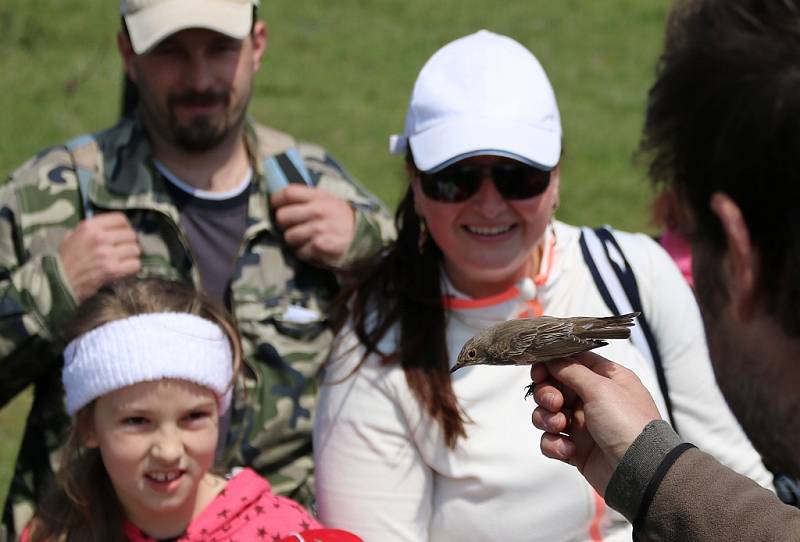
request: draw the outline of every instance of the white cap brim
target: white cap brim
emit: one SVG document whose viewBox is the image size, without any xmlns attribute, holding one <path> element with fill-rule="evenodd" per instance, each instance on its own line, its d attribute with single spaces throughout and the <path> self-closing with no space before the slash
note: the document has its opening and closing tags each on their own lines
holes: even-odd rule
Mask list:
<svg viewBox="0 0 800 542">
<path fill-rule="evenodd" d="M 541 127 L 512 122 L 500 123 L 495 120 L 487 123 L 482 119 L 451 118 L 444 122 L 408 137 L 416 166 L 420 171 L 433 172 L 443 168 L 459 160 L 475 155 L 492 155 L 509 157 L 549 171 L 558 164 L 561 152 L 561 133 L 554 122 L 554 129 L 550 130 Z M 405 146 L 395 144 L 398 151 Z"/>
<path fill-rule="evenodd" d="M 251 31 L 253 2 L 225 2 L 217 0 L 173 0 L 155 4 L 145 9 L 124 16 L 133 49 L 136 54 L 143 54 L 165 38 L 179 31 L 191 28 L 203 28 L 224 34 L 235 39 L 244 39 Z"/>
</svg>

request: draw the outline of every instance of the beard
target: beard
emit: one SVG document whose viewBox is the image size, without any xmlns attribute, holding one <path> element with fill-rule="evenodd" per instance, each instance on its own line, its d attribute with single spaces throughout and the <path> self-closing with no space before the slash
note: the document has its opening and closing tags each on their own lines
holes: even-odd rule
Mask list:
<svg viewBox="0 0 800 542">
<path fill-rule="evenodd" d="M 167 102 L 170 129 L 175 145 L 188 153 L 201 153 L 214 148 L 224 141 L 235 127 L 242 121 L 244 114 L 244 107 L 237 112 L 230 109 L 230 96 L 228 92 L 211 90 L 203 93 L 189 92 L 178 95 L 170 95 Z M 175 112 L 176 108 L 182 106 L 221 106 L 222 114 L 198 115 L 190 119 L 188 123 L 181 123 Z"/>
<path fill-rule="evenodd" d="M 800 436 L 800 420 L 795 411 L 794 391 L 788 390 L 785 360 L 776 358 L 775 351 L 757 342 L 766 338 L 758 336 L 751 322 L 741 322 L 734 317 L 735 309 L 728 294 L 720 263 L 722 254 L 712 250 L 695 246 L 693 250 L 693 272 L 698 302 L 703 318 L 711 360 L 717 382 L 729 406 L 753 445 L 771 469 L 800 478 L 800 466 L 797 460 L 797 440 Z"/>
<path fill-rule="evenodd" d="M 139 105 L 150 131 L 158 133 L 165 140 L 179 149 L 190 154 L 197 154 L 209 151 L 220 145 L 243 125 L 250 94 L 240 101 L 232 100 L 231 93 L 217 90 L 210 90 L 205 92 L 186 92 L 179 94 L 170 94 L 165 102 L 159 105 L 150 94 L 139 91 Z M 197 114 L 186 120 L 180 120 L 176 110 L 183 106 L 198 106 L 215 107 L 215 110 L 205 114 Z"/>
</svg>

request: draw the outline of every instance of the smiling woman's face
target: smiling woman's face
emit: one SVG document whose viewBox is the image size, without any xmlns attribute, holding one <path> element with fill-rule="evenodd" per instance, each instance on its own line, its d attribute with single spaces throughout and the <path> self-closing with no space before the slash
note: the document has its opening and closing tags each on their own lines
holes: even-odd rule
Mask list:
<svg viewBox="0 0 800 542">
<path fill-rule="evenodd" d="M 477 192 L 466 201 L 455 203 L 436 201 L 426 196 L 422 190 L 418 176 L 411 179 L 417 213 L 426 221 L 430 234 L 443 253 L 445 271 L 456 288 L 473 297 L 484 297 L 502 292 L 524 276 L 533 272 L 530 266 L 533 251 L 542 239 L 558 199 L 559 172 L 557 166 L 551 173 L 550 184 L 543 194 L 527 199 L 505 199 L 498 192 L 487 171 Z M 465 159 L 460 163 L 487 166 L 514 160 L 495 156 L 478 156 Z"/>
</svg>

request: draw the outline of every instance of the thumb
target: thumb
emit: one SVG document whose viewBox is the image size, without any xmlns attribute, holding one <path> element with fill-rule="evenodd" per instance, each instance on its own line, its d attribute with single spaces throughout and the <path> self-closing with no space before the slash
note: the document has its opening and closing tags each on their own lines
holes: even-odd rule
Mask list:
<svg viewBox="0 0 800 542">
<path fill-rule="evenodd" d="M 597 393 L 601 393 L 602 385 L 608 378 L 604 373 L 604 363 L 612 363 L 602 358 L 598 360 L 588 360 L 572 358 L 563 358 L 563 359 L 551 361 L 547 363 L 550 376 L 554 379 L 570 388 L 585 402 L 593 398 Z"/>
</svg>

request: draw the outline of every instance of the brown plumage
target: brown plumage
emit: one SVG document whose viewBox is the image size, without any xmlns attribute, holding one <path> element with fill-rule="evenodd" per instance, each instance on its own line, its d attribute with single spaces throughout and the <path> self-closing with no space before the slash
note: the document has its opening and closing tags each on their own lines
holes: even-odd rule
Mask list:
<svg viewBox="0 0 800 542">
<path fill-rule="evenodd" d="M 635 312 L 623 315 L 607 317 L 576 317 L 562 318 L 546 316 L 512 320 L 485 329 L 467 341 L 458 356 L 456 365 L 450 370 L 453 372 L 462 367 L 481 364 L 492 365 L 528 365 L 560 358 L 605 345 L 607 339 L 625 339 L 630 337 L 630 327 L 634 325 L 634 319 L 641 313 Z"/>
</svg>

